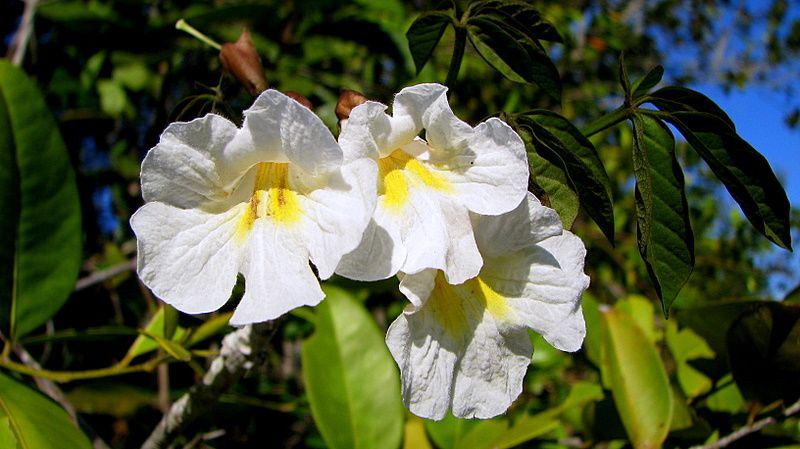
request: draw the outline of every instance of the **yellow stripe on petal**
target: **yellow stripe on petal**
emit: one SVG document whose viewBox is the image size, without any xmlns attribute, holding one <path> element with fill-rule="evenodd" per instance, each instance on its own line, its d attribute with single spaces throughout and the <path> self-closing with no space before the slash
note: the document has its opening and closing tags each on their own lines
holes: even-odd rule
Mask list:
<svg viewBox="0 0 800 449">
<path fill-rule="evenodd" d="M 399 212 L 407 204 L 409 197 L 409 184 L 420 185 L 446 193 L 452 192 L 453 188 L 446 178 L 439 173 L 433 171 L 404 151 L 397 149 L 388 156 L 378 160 L 379 176 L 378 196 L 382 199 L 383 203 L 390 211 Z"/>
<path fill-rule="evenodd" d="M 507 303 L 506 298 L 494 290 L 478 276 L 469 280 L 462 284 L 454 285 L 448 283 L 442 271 L 438 271 L 433 289 L 426 305 L 432 308 L 433 313 L 446 331 L 453 337 L 463 337 L 470 329 L 470 316 L 477 323 L 483 315 L 484 310 L 488 311 L 495 319 L 502 320 L 508 316 L 511 310 Z"/>
<path fill-rule="evenodd" d="M 269 218 L 278 224 L 291 224 L 299 221 L 302 213 L 297 193 L 289 185 L 288 178 L 289 168 L 287 163 L 275 163 L 263 162 L 256 165 L 257 171 L 252 194 L 246 209 L 241 216 L 239 225 L 237 227 L 236 235 L 239 239 L 243 239 L 252 227 L 257 218 Z"/>
</svg>

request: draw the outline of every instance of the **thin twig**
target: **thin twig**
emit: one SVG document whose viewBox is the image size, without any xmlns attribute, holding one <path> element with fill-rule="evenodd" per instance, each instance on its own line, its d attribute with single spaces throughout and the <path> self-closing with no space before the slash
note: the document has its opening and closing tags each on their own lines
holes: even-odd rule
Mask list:
<svg viewBox="0 0 800 449">
<path fill-rule="evenodd" d="M 695 446 L 689 449 L 721 449 L 726 447 L 732 443 L 748 435 L 759 431 L 765 427 L 774 424 L 778 422 L 778 417 L 771 416 L 757 421 L 750 425 L 743 427 L 713 443 L 703 446 Z M 788 417 L 796 413 L 800 412 L 800 399 L 783 411 L 782 417 Z"/>
<path fill-rule="evenodd" d="M 240 379 L 251 367 L 260 366 L 266 359 L 266 349 L 274 327 L 274 322 L 266 322 L 243 327 L 225 336 L 219 354 L 213 361 L 202 382 L 194 386 L 173 404 L 144 443 L 141 449 L 158 449 L 167 447 L 170 443 L 187 425 L 213 408 L 221 395 Z"/>
<path fill-rule="evenodd" d="M 24 58 L 33 29 L 33 20 L 35 12 L 38 6 L 39 0 L 24 0 L 25 4 L 22 17 L 18 28 L 11 43 L 8 48 L 7 56 L 15 66 L 21 66 Z"/>
<path fill-rule="evenodd" d="M 136 269 L 136 258 L 124 262 L 100 271 L 94 272 L 87 276 L 78 280 L 75 286 L 75 291 L 78 291 L 104 281 L 119 274 Z"/>
</svg>

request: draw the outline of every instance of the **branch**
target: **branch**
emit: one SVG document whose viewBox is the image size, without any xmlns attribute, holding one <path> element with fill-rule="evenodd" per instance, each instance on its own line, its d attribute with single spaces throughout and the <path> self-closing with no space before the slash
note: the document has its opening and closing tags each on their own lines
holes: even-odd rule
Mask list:
<svg viewBox="0 0 800 449">
<path fill-rule="evenodd" d="M 94 272 L 87 276 L 78 280 L 75 286 L 75 291 L 81 290 L 93 285 L 104 281 L 110 278 L 127 271 L 132 271 L 136 269 L 136 258 L 130 260 L 110 267 L 100 271 Z"/>
<path fill-rule="evenodd" d="M 752 433 L 758 432 L 763 428 L 769 425 L 776 424 L 780 416 L 778 417 L 768 417 L 755 422 L 751 425 L 745 426 L 711 444 L 700 446 L 695 446 L 689 449 L 721 449 L 726 447 L 732 443 Z M 788 417 L 796 413 L 800 412 L 800 399 L 783 411 L 782 417 Z"/>
<path fill-rule="evenodd" d="M 242 377 L 251 367 L 262 365 L 266 358 L 266 349 L 274 327 L 274 322 L 266 322 L 243 327 L 229 334 L 224 337 L 219 355 L 214 359 L 202 382 L 194 386 L 174 403 L 144 443 L 141 449 L 158 449 L 166 447 L 181 431 L 187 425 L 213 408 L 221 394 L 225 392 Z"/>
<path fill-rule="evenodd" d="M 38 0 L 24 0 L 25 4 L 20 24 L 7 51 L 7 56 L 15 66 L 21 66 L 22 62 L 24 58 L 33 29 L 33 18 L 39 2 Z"/>
</svg>

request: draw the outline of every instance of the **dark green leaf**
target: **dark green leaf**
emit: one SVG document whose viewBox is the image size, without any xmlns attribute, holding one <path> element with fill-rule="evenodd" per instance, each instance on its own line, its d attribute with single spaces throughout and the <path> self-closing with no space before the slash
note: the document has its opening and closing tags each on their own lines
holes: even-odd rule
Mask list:
<svg viewBox="0 0 800 449">
<path fill-rule="evenodd" d="M 790 205 L 785 192 L 766 159 L 743 139 L 720 118 L 712 114 L 696 112 L 674 112 L 667 115 L 667 119 L 681 132 L 689 143 L 702 157 L 739 205 L 752 225 L 773 242 L 786 249 L 791 249 L 791 240 L 789 220 Z"/>
<path fill-rule="evenodd" d="M 606 237 L 613 243 L 614 239 L 614 223 L 610 181 L 596 150 L 589 140 L 567 119 L 555 113 L 544 110 L 533 110 L 517 117 L 517 121 L 520 125 L 528 127 L 534 137 L 534 149 L 537 154 L 564 170 L 573 190 L 577 192 L 582 206 L 587 213 L 597 224 Z"/>
<path fill-rule="evenodd" d="M 332 448 L 397 448 L 400 444 L 402 435 L 404 410 L 400 395 L 400 381 L 396 366 L 385 344 L 382 334 L 365 308 L 346 291 L 328 286 L 326 290 L 326 299 L 316 308 L 315 333 L 304 343 L 301 353 L 304 379 L 313 417 L 327 445 Z"/>
<path fill-rule="evenodd" d="M 627 71 L 625 64 L 624 57 L 624 53 L 621 53 L 618 63 L 618 76 L 620 84 L 625 94 L 626 98 L 630 97 L 631 90 L 629 77 Z"/>
<path fill-rule="evenodd" d="M 664 69 L 662 65 L 658 65 L 653 68 L 642 78 L 635 83 L 632 88 L 632 97 L 637 98 L 647 94 L 647 92 L 661 81 L 664 73 Z"/>
<path fill-rule="evenodd" d="M 406 34 L 408 40 L 408 44 L 418 75 L 431 56 L 435 48 L 438 44 L 448 25 L 452 24 L 453 20 L 451 16 L 444 12 L 434 11 L 421 14 L 412 24 Z"/>
<path fill-rule="evenodd" d="M 533 134 L 528 127 L 518 124 L 512 117 L 508 122 L 522 138 L 525 143 L 528 156 L 531 178 L 529 185 L 529 189 L 543 204 L 556 210 L 559 214 L 563 226 L 567 229 L 571 228 L 577 215 L 580 204 L 578 195 L 573 188 L 573 184 L 569 179 L 564 169 L 542 157 L 536 152 Z"/>
<path fill-rule="evenodd" d="M 735 125 L 728 115 L 714 102 L 706 96 L 694 90 L 677 86 L 667 86 L 656 91 L 650 94 L 648 100 L 657 106 L 661 110 L 672 112 L 687 111 L 702 112 L 714 115 L 728 125 L 731 129 L 735 130 Z"/>
<path fill-rule="evenodd" d="M 610 383 L 614 401 L 627 433 L 634 448 L 641 449 L 660 448 L 669 431 L 673 410 L 672 391 L 666 371 L 656 346 L 627 314 L 616 308 L 603 313 L 603 320 L 606 331 L 606 339 Z"/>
<path fill-rule="evenodd" d="M 727 334 L 728 355 L 734 379 L 745 397 L 758 400 L 764 405 L 780 399 L 789 404 L 800 398 L 800 322 L 800 306 L 769 302 L 764 302 L 754 305 L 742 313 L 733 323 Z"/>
<path fill-rule="evenodd" d="M 178 324 L 179 313 L 175 308 L 165 303 L 162 307 L 163 307 L 164 318 L 163 321 L 163 337 L 169 340 L 171 340 L 175 334 Z"/>
<path fill-rule="evenodd" d="M 0 326 L 3 333 L 13 339 L 28 333 L 48 320 L 64 303 L 74 288 L 81 259 L 81 240 L 80 207 L 74 173 L 58 129 L 35 84 L 22 72 L 8 62 L 0 60 L 0 200 L 4 206 L 0 210 L 0 309 Z"/>
<path fill-rule="evenodd" d="M 469 16 L 501 14 L 504 16 L 504 22 L 530 38 L 536 40 L 540 39 L 549 41 L 562 43 L 563 39 L 554 26 L 543 18 L 537 9 L 530 4 L 525 2 L 512 0 L 490 0 L 483 2 L 477 2 L 473 3 L 474 7 L 470 10 Z"/>
<path fill-rule="evenodd" d="M 0 372 L 0 415 L 8 416 L 11 429 L 16 438 L 19 449 L 91 449 L 92 446 L 88 439 L 73 423 L 66 411 L 46 397 Z"/>
<path fill-rule="evenodd" d="M 690 275 L 694 264 L 694 241 L 688 214 L 688 206 L 685 194 L 683 172 L 675 156 L 674 139 L 668 127 L 658 119 L 645 114 L 633 114 L 634 131 L 633 166 L 636 179 L 636 198 L 638 241 L 640 253 L 661 301 L 664 313 L 668 315 L 670 306 Z"/>
<path fill-rule="evenodd" d="M 507 28 L 502 21 L 502 16 L 482 16 L 470 17 L 467 22 L 470 40 L 480 55 L 491 65 L 511 81 L 536 84 L 554 99 L 560 101 L 561 95 L 561 87 L 560 76 L 554 64 L 546 54 L 535 46 L 524 40 L 518 40 L 515 30 Z"/>
</svg>

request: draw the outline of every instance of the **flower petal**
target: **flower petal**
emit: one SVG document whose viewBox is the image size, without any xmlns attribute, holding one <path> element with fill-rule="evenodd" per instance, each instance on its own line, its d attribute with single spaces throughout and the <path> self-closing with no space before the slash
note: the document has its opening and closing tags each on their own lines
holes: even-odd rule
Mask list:
<svg viewBox="0 0 800 449">
<path fill-rule="evenodd" d="M 449 156 L 455 153 L 460 153 L 465 143 L 474 134 L 471 126 L 457 118 L 453 113 L 447 100 L 447 87 L 439 84 L 429 83 L 404 88 L 396 95 L 393 105 L 393 116 L 397 117 L 408 116 L 413 120 L 417 129 L 425 129 L 425 138 L 430 146 L 434 161 Z"/>
<path fill-rule="evenodd" d="M 490 418 L 504 412 L 521 391 L 523 378 L 532 354 L 530 342 L 525 329 L 509 327 L 497 322 L 484 303 L 476 296 L 467 294 L 468 289 L 447 285 L 440 274 L 431 295 L 421 308 L 411 306 L 391 325 L 387 334 L 387 344 L 401 371 L 404 401 L 413 413 L 426 418 L 441 419 L 451 406 L 455 416 L 466 418 Z M 408 285 L 417 275 L 408 275 L 402 280 Z"/>
<path fill-rule="evenodd" d="M 308 262 L 308 253 L 287 229 L 275 225 L 267 220 L 260 219 L 255 222 L 246 242 L 246 255 L 241 270 L 245 278 L 245 293 L 229 322 L 237 326 L 274 319 L 297 307 L 317 304 L 325 297 Z"/>
<path fill-rule="evenodd" d="M 519 205 L 526 196 L 529 173 L 527 157 L 522 139 L 506 124 L 495 117 L 476 126 L 474 135 L 466 141 L 466 146 L 462 153 L 450 158 L 439 161 L 439 165 L 447 168 L 443 173 L 455 187 L 454 197 L 471 211 L 485 215 L 496 215 L 510 211 Z"/>
<path fill-rule="evenodd" d="M 337 169 L 342 163 L 343 158 L 342 151 L 328 129 L 314 113 L 293 99 L 275 90 L 267 90 L 260 95 L 251 107 L 244 112 L 245 116 L 243 125 L 233 142 L 226 149 L 226 172 L 229 176 L 244 172 L 253 165 L 260 162 L 291 162 L 314 176 Z"/>
<path fill-rule="evenodd" d="M 510 314 L 510 320 L 529 327 L 539 333 L 553 346 L 563 351 L 574 351 L 579 349 L 585 336 L 585 326 L 580 305 L 580 297 L 589 285 L 589 278 L 583 272 L 583 265 L 586 252 L 582 241 L 567 230 L 562 235 L 553 237 L 509 255 L 488 259 L 479 277 L 496 292 L 506 298 L 506 304 L 514 311 Z"/>
<path fill-rule="evenodd" d="M 352 251 L 343 257 L 336 269 L 336 273 L 347 278 L 359 281 L 375 281 L 389 278 L 397 273 L 405 260 L 406 254 L 400 235 L 399 227 L 395 226 L 379 226 L 373 218 L 369 223 L 358 246 Z"/>
<path fill-rule="evenodd" d="M 318 270 L 321 279 L 330 278 L 343 256 L 358 246 L 373 213 L 376 201 L 377 167 L 372 159 L 359 159 L 342 167 L 341 171 L 333 172 L 321 179 L 305 179 L 313 183 L 303 183 L 304 179 L 300 178 L 298 184 L 299 191 L 308 193 L 300 197 L 300 205 L 305 215 L 300 231 L 302 240 Z"/>
<path fill-rule="evenodd" d="M 229 298 L 236 279 L 242 254 L 234 238 L 241 208 L 236 208 L 222 214 L 211 214 L 193 209 L 181 209 L 157 202 L 144 204 L 131 218 L 131 225 L 137 237 L 138 252 L 137 271 L 144 284 L 150 288 L 157 297 L 185 313 L 205 313 L 219 309 Z"/>
<path fill-rule="evenodd" d="M 385 113 L 387 106 L 376 102 L 368 101 L 354 108 L 351 113 L 339 136 L 338 141 L 344 152 L 349 157 L 370 157 L 375 158 L 387 156 L 395 150 L 413 140 L 421 129 L 416 127 L 411 117 L 402 115 L 396 116 L 390 116 Z"/>
<path fill-rule="evenodd" d="M 227 194 L 224 188 L 224 183 L 217 172 L 219 159 L 222 155 L 225 147 L 235 136 L 237 129 L 235 125 L 223 117 L 213 114 L 187 122 L 178 122 L 170 124 L 162 134 L 158 144 L 148 152 L 142 164 L 141 180 L 143 198 L 148 202 L 157 201 L 184 209 L 203 207 L 224 200 Z"/>
<path fill-rule="evenodd" d="M 471 214 L 472 221 L 476 242 L 482 254 L 487 257 L 511 253 L 551 237 L 561 235 L 563 227 L 556 211 L 542 205 L 533 194 L 527 192 L 525 201 L 521 202 L 514 210 L 500 216 L 487 216 Z"/>
</svg>

